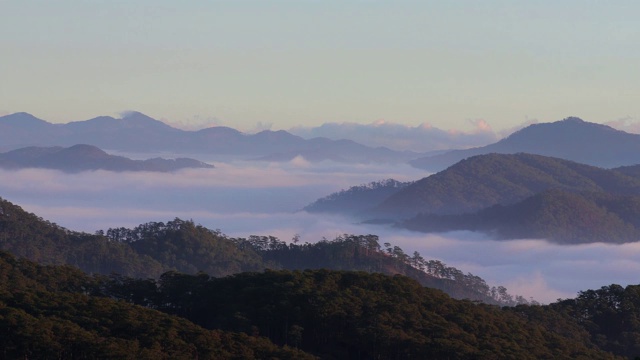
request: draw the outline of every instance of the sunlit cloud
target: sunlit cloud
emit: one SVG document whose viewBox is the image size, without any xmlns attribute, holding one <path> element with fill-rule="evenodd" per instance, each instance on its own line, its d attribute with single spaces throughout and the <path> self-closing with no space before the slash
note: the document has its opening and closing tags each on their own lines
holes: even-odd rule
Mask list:
<svg viewBox="0 0 640 360">
<path fill-rule="evenodd" d="M 195 131 L 207 128 L 219 126 L 223 126 L 223 121 L 217 117 L 209 116 L 194 115 L 194 116 L 184 119 L 164 118 L 158 119 L 166 124 L 176 128 L 188 131 Z"/>
<path fill-rule="evenodd" d="M 640 120 L 638 117 L 628 116 L 626 117 L 606 122 L 604 124 L 612 127 L 616 129 L 631 133 L 640 134 Z"/>
<path fill-rule="evenodd" d="M 501 138 L 507 137 L 515 132 L 520 130 L 526 127 L 532 125 L 537 124 L 539 123 L 538 119 L 534 118 L 527 118 L 525 121 L 515 126 L 506 128 L 499 131 L 498 134 Z"/>
</svg>

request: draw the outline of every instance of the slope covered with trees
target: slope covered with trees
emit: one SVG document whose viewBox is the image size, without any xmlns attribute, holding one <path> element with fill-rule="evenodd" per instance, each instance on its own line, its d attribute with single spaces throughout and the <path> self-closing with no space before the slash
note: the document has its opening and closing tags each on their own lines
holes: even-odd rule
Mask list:
<svg viewBox="0 0 640 360">
<path fill-rule="evenodd" d="M 100 289 L 105 289 L 107 279 L 90 278 L 76 269 L 66 266 L 54 266 L 44 267 L 25 260 L 18 260 L 4 252 L 0 253 L 0 356 L 4 359 L 216 359 L 259 359 L 270 358 L 293 359 L 310 359 L 314 357 L 295 349 L 278 347 L 266 338 L 252 337 L 241 333 L 216 330 L 207 330 L 182 318 L 107 297 Z"/>
<path fill-rule="evenodd" d="M 637 339 L 640 335 L 640 285 L 612 285 L 582 292 L 574 299 L 565 299 L 547 306 L 525 305 L 504 308 L 451 298 L 437 290 L 423 287 L 409 277 L 327 270 L 287 271 L 268 271 L 261 273 L 245 273 L 215 279 L 203 273 L 192 275 L 170 272 L 163 274 L 158 280 L 129 278 L 118 275 L 90 277 L 69 266 L 43 266 L 0 252 L 0 346 L 3 358 L 54 358 L 77 359 L 105 358 L 132 359 L 265 359 L 312 359 L 406 359 L 413 358 L 454 359 L 506 358 L 529 359 L 632 359 L 640 355 Z"/>
<path fill-rule="evenodd" d="M 443 171 L 417 181 L 392 195 L 371 211 L 371 216 L 398 219 L 413 217 L 419 213 L 452 214 L 476 211 L 496 204 L 509 205 L 548 189 L 558 189 L 575 192 L 587 191 L 617 194 L 640 194 L 640 179 L 615 170 L 608 170 L 561 159 L 529 154 L 492 154 L 476 156 L 462 161 Z"/>
<path fill-rule="evenodd" d="M 404 276 L 391 277 L 379 274 L 322 270 L 304 271 L 269 271 L 262 273 L 243 273 L 224 278 L 210 278 L 203 274 L 197 275 L 165 274 L 155 287 L 142 283 L 128 284 L 124 294 L 136 293 L 137 286 L 156 297 L 148 305 L 169 313 L 185 317 L 206 328 L 217 328 L 267 336 L 276 344 L 296 347 L 325 359 L 403 359 L 418 358 L 441 359 L 496 359 L 500 358 L 529 359 L 551 358 L 556 359 L 612 359 L 617 358 L 595 347 L 591 341 L 589 332 L 564 312 L 558 312 L 549 307 L 529 306 L 502 309 L 498 307 L 453 299 L 440 291 L 423 287 L 419 283 Z M 120 289 L 117 284 L 106 287 L 112 295 Z"/>
<path fill-rule="evenodd" d="M 604 193 L 573 193 L 553 189 L 537 194 L 511 205 L 497 205 L 472 213 L 447 215 L 421 214 L 399 224 L 409 229 L 426 232 L 442 232 L 460 230 L 481 231 L 499 239 L 542 238 L 559 243 L 568 244 L 596 242 L 619 243 L 632 242 L 640 240 L 640 196 L 624 195 L 616 195 Z"/>
<path fill-rule="evenodd" d="M 266 268 L 275 269 L 298 269 L 321 268 L 402 274 L 413 277 L 425 285 L 441 289 L 456 298 L 465 298 L 493 303 L 508 304 L 523 303 L 527 300 L 509 295 L 503 287 L 491 288 L 480 278 L 448 266 L 437 260 L 426 260 L 417 252 L 409 257 L 401 248 L 385 243 L 383 248 L 376 235 L 357 236 L 349 234 L 330 241 L 320 241 L 314 244 L 286 243 L 272 236 L 253 236 L 247 239 L 232 239 L 218 231 L 213 231 L 189 221 L 177 219 L 167 222 L 150 222 L 131 229 L 115 228 L 93 234 L 80 233 L 65 229 L 24 211 L 19 207 L 5 200 L 0 200 L 0 248 L 22 257 L 45 264 L 70 264 L 90 273 L 103 274 L 117 273 L 126 276 L 145 278 L 158 278 L 163 272 L 174 271 L 190 274 L 204 272 L 212 276 L 220 276 L 249 271 L 261 271 Z"/>
<path fill-rule="evenodd" d="M 22 257 L 45 264 L 67 264 L 76 266 L 86 272 L 107 274 L 113 272 L 136 277 L 157 277 L 164 272 L 172 270 L 190 273 L 205 271 L 218 277 L 241 271 L 253 271 L 262 269 L 263 265 L 259 256 L 249 249 L 245 250 L 238 249 L 231 240 L 218 232 L 211 231 L 190 221 L 176 219 L 167 223 L 159 222 L 144 224 L 132 229 L 118 228 L 92 234 L 71 231 L 38 217 L 7 201 L 0 199 L 0 248 Z"/>
<path fill-rule="evenodd" d="M 409 185 L 409 182 L 402 182 L 392 179 L 377 181 L 362 185 L 350 187 L 349 189 L 339 191 L 317 200 L 303 209 L 311 213 L 331 213 L 349 215 L 356 215 L 377 205 L 390 196 Z"/>
</svg>

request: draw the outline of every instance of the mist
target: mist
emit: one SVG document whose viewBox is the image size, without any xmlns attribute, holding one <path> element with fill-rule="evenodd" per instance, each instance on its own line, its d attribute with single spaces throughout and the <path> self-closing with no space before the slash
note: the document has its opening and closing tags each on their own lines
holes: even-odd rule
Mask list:
<svg viewBox="0 0 640 360">
<path fill-rule="evenodd" d="M 131 227 L 150 221 L 167 221 L 175 218 L 190 219 L 210 229 L 218 229 L 229 236 L 272 235 L 288 242 L 296 233 L 303 242 L 315 242 L 324 238 L 331 239 L 343 234 L 379 234 L 381 243 L 388 242 L 401 247 L 410 254 L 417 250 L 427 259 L 437 259 L 464 272 L 469 272 L 482 277 L 491 285 L 503 285 L 513 294 L 517 294 L 543 302 L 552 302 L 559 298 L 574 297 L 578 291 L 597 288 L 614 283 L 623 285 L 640 283 L 635 275 L 640 269 L 640 242 L 621 245 L 591 244 L 570 246 L 553 244 L 541 239 L 493 241 L 480 234 L 468 232 L 455 232 L 443 234 L 425 234 L 378 225 L 360 224 L 342 217 L 312 214 L 300 211 L 304 206 L 330 193 L 352 186 L 388 178 L 404 181 L 416 180 L 429 174 L 409 166 L 349 165 L 326 162 L 311 165 L 301 158 L 283 164 L 239 161 L 215 164 L 216 169 L 193 169 L 170 173 L 129 172 L 119 173 L 100 171 L 67 174 L 52 170 L 31 169 L 16 171 L 1 171 L 0 196 L 43 218 L 73 230 L 91 232 L 116 227 Z"/>
</svg>

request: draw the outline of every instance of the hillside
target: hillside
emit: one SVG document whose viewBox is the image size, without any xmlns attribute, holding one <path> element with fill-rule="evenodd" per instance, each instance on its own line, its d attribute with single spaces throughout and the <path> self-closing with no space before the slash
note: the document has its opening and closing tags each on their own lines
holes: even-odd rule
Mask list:
<svg viewBox="0 0 640 360">
<path fill-rule="evenodd" d="M 331 213 L 351 215 L 355 215 L 375 206 L 391 195 L 397 192 L 411 183 L 406 182 L 402 182 L 392 179 L 388 179 L 357 186 L 349 187 L 351 188 L 337 192 L 317 200 L 311 204 L 307 205 L 303 210 L 312 213 Z"/>
<path fill-rule="evenodd" d="M 133 229 L 110 229 L 106 233 L 90 234 L 72 231 L 40 218 L 5 200 L 0 199 L 0 249 L 11 252 L 12 254 L 45 264 L 67 264 L 75 266 L 89 273 L 107 274 L 114 272 L 133 277 L 154 278 L 167 271 L 173 270 L 188 273 L 203 271 L 215 276 L 222 276 L 243 271 L 256 271 L 264 268 L 260 257 L 252 251 L 238 249 L 231 240 L 222 235 L 190 222 L 177 219 L 164 223 L 160 222 L 144 224 Z"/>
<path fill-rule="evenodd" d="M 559 189 L 574 192 L 590 191 L 617 194 L 640 194 L 640 179 L 625 174 L 621 171 L 603 169 L 566 160 L 536 155 L 520 153 L 521 154 L 492 154 L 475 156 L 461 161 L 445 170 L 415 182 L 387 198 L 369 213 L 370 218 L 406 219 L 421 213 L 440 214 L 456 214 L 475 211 L 498 204 L 509 205 L 548 189 Z"/>
<path fill-rule="evenodd" d="M 640 163 L 640 135 L 632 134 L 617 130 L 605 125 L 587 122 L 575 117 L 570 117 L 563 120 L 550 123 L 542 123 L 530 125 L 495 143 L 486 146 L 464 150 L 455 150 L 433 156 L 424 157 L 409 161 L 413 166 L 435 172 L 442 170 L 464 159 L 477 155 L 495 153 L 512 154 L 522 152 L 560 158 L 590 165 L 609 168 Z"/>
<path fill-rule="evenodd" d="M 107 279 L 92 278 L 71 267 L 44 267 L 25 260 L 18 260 L 6 253 L 0 252 L 0 312 L 0 346 L 3 359 L 192 359 L 258 359 L 271 358 L 294 359 L 314 359 L 311 355 L 286 347 L 278 347 L 266 338 L 249 336 L 236 332 L 205 329 L 183 318 L 117 300 L 101 292 L 107 285 Z"/>
<path fill-rule="evenodd" d="M 200 161 L 188 158 L 167 159 L 159 158 L 144 160 L 134 160 L 120 156 L 111 155 L 94 146 L 79 144 L 67 148 L 59 147 L 29 147 L 17 149 L 4 153 L 0 153 L 0 168 L 11 169 L 34 168 L 42 168 L 59 170 L 67 172 L 74 172 L 98 170 L 104 170 L 121 172 L 126 171 L 140 171 L 171 172 L 186 168 L 213 168 L 214 166 Z"/>
<path fill-rule="evenodd" d="M 307 271 L 267 271 L 263 273 L 245 273 L 223 278 L 212 278 L 205 274 L 189 275 L 172 272 L 163 274 L 159 280 L 129 278 L 118 275 L 90 277 L 71 267 L 51 266 L 46 267 L 0 252 L 0 276 L 5 280 L 0 285 L 0 342 L 4 358 L 58 358 L 79 359 L 102 358 L 135 359 L 339 359 L 413 358 L 415 354 L 430 358 L 501 358 L 506 354 L 521 359 L 549 358 L 560 359 L 615 359 L 619 358 L 596 347 L 596 343 L 604 349 L 626 355 L 634 350 L 619 333 L 600 330 L 601 319 L 587 317 L 584 325 L 570 315 L 579 309 L 590 315 L 594 306 L 607 307 L 604 298 L 618 298 L 622 292 L 613 286 L 596 291 L 595 302 L 583 301 L 589 293 L 549 306 L 522 306 L 515 308 L 503 308 L 452 299 L 438 290 L 425 288 L 407 277 L 323 270 Z M 621 288 L 626 302 L 635 300 L 630 286 L 629 292 Z M 631 336 L 639 331 L 628 322 L 623 329 Z M 622 325 L 622 316 L 615 316 L 609 323 Z M 625 307 L 625 316 L 633 316 L 633 308 Z"/>
<path fill-rule="evenodd" d="M 632 242 L 640 240 L 640 196 L 619 196 L 603 193 L 571 193 L 559 190 L 547 190 L 511 205 L 497 205 L 472 213 L 448 215 L 421 214 L 398 225 L 409 229 L 426 232 L 442 232 L 458 230 L 478 231 L 486 233 L 497 239 L 540 238 L 563 244 L 570 244 L 595 242 L 618 243 Z"/>
<path fill-rule="evenodd" d="M 149 292 L 157 294 L 157 300 L 147 305 L 185 318 L 210 329 L 232 329 L 250 334 L 264 334 L 276 344 L 294 346 L 325 359 L 409 359 L 414 357 L 433 359 L 494 359 L 503 358 L 526 359 L 615 359 L 614 355 L 599 350 L 592 344 L 599 332 L 591 333 L 569 314 L 570 305 L 557 311 L 550 307 L 528 306 L 502 308 L 452 299 L 440 291 L 423 287 L 415 281 L 403 276 L 390 277 L 380 274 L 323 270 L 299 271 L 267 271 L 263 273 L 245 273 L 219 279 L 209 278 L 203 274 L 192 276 L 168 273 L 163 276 L 155 288 L 147 282 L 133 281 L 122 288 L 123 299 L 130 301 L 131 294 L 138 296 Z M 107 287 L 110 295 L 117 294 L 122 287 L 116 286 Z M 598 340 L 604 344 L 617 339 L 603 336 Z"/>
<path fill-rule="evenodd" d="M 447 266 L 436 260 L 426 260 L 416 253 L 409 257 L 398 247 L 389 246 L 383 249 L 375 236 L 371 235 L 366 238 L 376 240 L 367 244 L 352 241 L 357 235 L 311 244 L 287 244 L 274 237 L 255 237 L 247 239 L 233 239 L 192 222 L 178 219 L 167 222 L 150 222 L 131 229 L 117 228 L 100 231 L 94 235 L 70 231 L 40 218 L 5 200 L 0 200 L 0 249 L 43 264 L 70 264 L 90 273 L 103 274 L 117 273 L 127 276 L 146 278 L 158 278 L 163 272 L 172 271 L 193 274 L 203 271 L 212 276 L 222 276 L 249 271 L 260 271 L 266 268 L 277 269 L 298 269 L 321 268 L 403 274 L 413 277 L 425 285 L 441 289 L 456 298 L 467 298 L 492 303 L 513 304 L 527 302 L 523 298 L 515 299 L 504 291 L 500 294 L 496 293 L 480 278 Z"/>
</svg>

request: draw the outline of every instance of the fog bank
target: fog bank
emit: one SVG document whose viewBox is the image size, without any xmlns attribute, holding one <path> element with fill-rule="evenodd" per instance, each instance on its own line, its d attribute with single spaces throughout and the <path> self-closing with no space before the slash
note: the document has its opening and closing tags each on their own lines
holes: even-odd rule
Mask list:
<svg viewBox="0 0 640 360">
<path fill-rule="evenodd" d="M 401 247 L 410 254 L 418 250 L 426 259 L 438 259 L 463 271 L 479 275 L 492 285 L 504 285 L 513 293 L 545 302 L 575 296 L 577 291 L 596 288 L 613 283 L 624 285 L 640 283 L 635 275 L 640 269 L 640 243 L 620 245 L 594 244 L 562 246 L 539 240 L 492 241 L 479 234 L 467 232 L 455 232 L 444 234 L 423 234 L 378 225 L 358 224 L 341 217 L 310 214 L 298 210 L 318 198 L 347 187 L 391 177 L 404 181 L 419 179 L 425 173 L 409 167 L 355 166 L 327 163 L 313 165 L 298 163 L 274 164 L 242 162 L 216 164 L 216 169 L 187 170 L 171 174 L 145 173 L 116 173 L 101 171 L 69 174 L 48 170 L 1 171 L 0 196 L 44 218 L 73 230 L 92 232 L 111 227 L 132 227 L 148 221 L 167 221 L 175 218 L 190 219 L 212 229 L 219 229 L 230 236 L 245 237 L 254 234 L 276 236 L 286 241 L 298 234 L 303 242 L 316 242 L 324 237 L 330 239 L 343 234 L 378 234 L 382 243 L 388 242 Z"/>
</svg>

